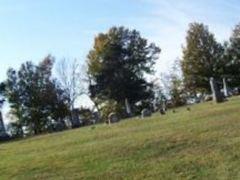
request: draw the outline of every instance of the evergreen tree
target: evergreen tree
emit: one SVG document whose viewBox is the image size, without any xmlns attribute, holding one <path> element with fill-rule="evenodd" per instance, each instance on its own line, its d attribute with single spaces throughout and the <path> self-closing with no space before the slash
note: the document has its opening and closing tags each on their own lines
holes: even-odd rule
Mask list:
<svg viewBox="0 0 240 180">
<path fill-rule="evenodd" d="M 153 95 L 151 88 L 152 84 L 147 82 L 144 75 L 153 73 L 153 66 L 158 57 L 160 50 L 154 43 L 149 44 L 147 40 L 141 37 L 140 33 L 136 30 L 132 30 L 122 27 L 113 27 L 106 33 L 99 34 L 95 39 L 94 48 L 88 53 L 88 73 L 90 85 L 89 88 L 91 97 L 96 103 L 108 100 L 113 100 L 123 105 L 126 99 L 128 100 L 129 104 L 133 105 L 138 101 L 147 99 Z"/>
<path fill-rule="evenodd" d="M 192 23 L 187 33 L 186 41 L 186 45 L 183 49 L 183 53 L 182 68 L 184 78 L 184 82 L 188 90 L 195 93 L 198 92 L 205 92 L 210 90 L 209 81 L 210 77 L 214 77 L 216 79 L 220 79 L 224 74 L 224 67 L 223 54 L 224 50 L 221 44 L 217 42 L 213 34 L 209 32 L 208 27 L 203 24 L 197 23 Z"/>
</svg>

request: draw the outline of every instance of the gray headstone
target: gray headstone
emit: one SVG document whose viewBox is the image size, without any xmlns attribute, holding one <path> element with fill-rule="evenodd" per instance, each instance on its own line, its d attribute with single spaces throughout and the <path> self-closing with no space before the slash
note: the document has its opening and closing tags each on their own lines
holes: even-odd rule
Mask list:
<svg viewBox="0 0 240 180">
<path fill-rule="evenodd" d="M 217 85 L 216 80 L 215 82 L 214 78 L 210 78 L 210 84 L 212 93 L 213 99 L 215 102 L 220 103 L 224 101 L 223 95 L 222 95 L 220 90 L 218 86 Z"/>
<path fill-rule="evenodd" d="M 76 128 L 81 126 L 81 124 L 79 116 L 79 110 L 78 109 L 74 109 L 71 114 L 71 120 L 72 128 Z"/>
<path fill-rule="evenodd" d="M 0 111 L 0 137 L 2 134 L 6 134 L 6 132 L 5 128 L 2 117 L 2 113 Z"/>
<path fill-rule="evenodd" d="M 150 117 L 152 115 L 151 111 L 147 109 L 143 109 L 141 112 L 141 118 L 143 119 L 147 117 Z"/>
<path fill-rule="evenodd" d="M 92 118 L 94 122 L 94 124 L 99 123 L 101 119 L 101 116 L 99 112 L 93 112 L 92 114 Z"/>
<path fill-rule="evenodd" d="M 110 113 L 108 117 L 108 124 L 115 123 L 119 121 L 118 117 L 116 113 Z"/>
<path fill-rule="evenodd" d="M 66 129 L 66 125 L 64 121 L 57 121 L 59 122 L 55 122 L 54 125 L 54 131 L 59 132 L 57 131 L 62 131 Z"/>
<path fill-rule="evenodd" d="M 160 113 L 161 115 L 165 115 L 167 110 L 166 105 L 166 101 L 162 101 L 160 108 Z"/>
<path fill-rule="evenodd" d="M 9 140 L 10 137 L 9 136 L 6 132 L 6 131 L 3 120 L 1 111 L 0 114 L 0 141 L 3 140 Z"/>
</svg>

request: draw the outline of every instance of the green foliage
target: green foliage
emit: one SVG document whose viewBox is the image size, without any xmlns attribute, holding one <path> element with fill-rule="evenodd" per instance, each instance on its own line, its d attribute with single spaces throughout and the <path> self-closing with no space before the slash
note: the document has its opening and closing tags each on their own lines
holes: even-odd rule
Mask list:
<svg viewBox="0 0 240 180">
<path fill-rule="evenodd" d="M 140 100 L 148 99 L 152 95 L 151 84 L 147 82 L 144 76 L 153 73 L 153 66 L 158 57 L 160 50 L 154 43 L 149 44 L 146 39 L 142 38 L 137 30 L 130 30 L 123 27 L 113 27 L 106 33 L 99 34 L 95 39 L 94 46 L 88 55 L 88 74 L 90 83 L 89 88 L 91 97 L 96 103 L 99 99 L 103 101 L 110 99 L 115 100 L 119 104 L 123 105 L 126 98 L 131 105 L 133 105 Z"/>
<path fill-rule="evenodd" d="M 239 81 L 240 83 L 240 24 L 238 24 L 233 31 L 233 32 L 230 38 L 229 44 L 226 44 L 225 61 L 225 77 L 227 77 L 229 82 L 231 86 L 238 86 L 240 85 Z"/>
<path fill-rule="evenodd" d="M 5 84 L 4 95 L 8 101 L 12 110 L 11 112 L 17 119 L 22 126 L 27 126 L 35 134 L 39 134 L 46 131 L 47 125 L 51 119 L 58 120 L 64 118 L 68 112 L 66 104 L 68 100 L 64 93 L 59 87 L 56 81 L 51 78 L 51 73 L 54 61 L 54 60 L 51 56 L 47 56 L 38 66 L 35 65 L 31 62 L 27 62 L 21 65 L 19 72 L 13 69 L 9 69 L 7 75 L 7 80 L 3 83 Z"/>
<path fill-rule="evenodd" d="M 222 57 L 224 50 L 221 44 L 217 43 L 213 34 L 209 32 L 208 27 L 202 24 L 196 23 L 192 23 L 187 33 L 186 41 L 186 45 L 183 49 L 183 55 L 182 68 L 184 79 L 185 84 L 188 90 L 192 92 L 197 92 L 210 91 L 209 82 L 210 77 L 214 77 L 216 79 L 220 79 L 224 74 L 224 62 Z"/>
</svg>

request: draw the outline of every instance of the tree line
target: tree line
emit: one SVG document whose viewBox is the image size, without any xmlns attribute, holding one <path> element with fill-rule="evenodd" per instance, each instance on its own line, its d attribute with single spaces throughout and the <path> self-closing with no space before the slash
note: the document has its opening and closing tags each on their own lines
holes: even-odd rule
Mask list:
<svg viewBox="0 0 240 180">
<path fill-rule="evenodd" d="M 21 134 L 21 130 L 24 126 L 30 132 L 35 135 L 49 132 L 54 122 L 62 122 L 67 118 L 73 120 L 73 112 L 76 108 L 77 101 L 81 95 L 85 94 L 89 96 L 95 106 L 95 110 L 81 110 L 88 115 L 84 116 L 90 118 L 93 111 L 99 111 L 102 120 L 106 119 L 111 112 L 117 113 L 119 117 L 124 118 L 130 117 L 139 114 L 144 107 L 154 111 L 163 99 L 170 99 L 173 106 L 178 106 L 186 104 L 188 97 L 195 97 L 199 94 L 206 94 L 210 92 L 209 82 L 209 78 L 213 77 L 217 79 L 227 78 L 230 87 L 238 87 L 240 78 L 240 25 L 237 25 L 234 29 L 230 39 L 222 44 L 217 41 L 213 33 L 210 32 L 207 26 L 201 23 L 191 23 L 187 32 L 186 43 L 183 49 L 183 57 L 178 61 L 179 65 L 174 67 L 165 80 L 167 85 L 164 87 L 168 94 L 164 93 L 163 87 L 157 85 L 152 81 L 147 80 L 147 75 L 154 75 L 155 71 L 154 66 L 162 50 L 155 44 L 142 37 L 139 31 L 130 29 L 123 27 L 112 27 L 108 32 L 99 34 L 94 40 L 94 45 L 87 55 L 84 71 L 77 60 L 71 61 L 64 59 L 58 62 L 56 68 L 57 76 L 53 76 L 55 58 L 50 55 L 44 58 L 39 64 L 35 64 L 31 61 L 23 63 L 19 69 L 10 68 L 7 72 L 7 79 L 1 83 L 0 88 L 1 99 L 0 104 L 7 102 L 10 107 L 10 114 L 16 121 L 14 124 L 17 134 Z"/>
</svg>

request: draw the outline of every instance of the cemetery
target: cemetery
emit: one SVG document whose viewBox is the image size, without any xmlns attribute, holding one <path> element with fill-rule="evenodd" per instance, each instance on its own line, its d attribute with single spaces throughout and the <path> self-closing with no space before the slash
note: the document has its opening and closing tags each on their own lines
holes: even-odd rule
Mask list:
<svg viewBox="0 0 240 180">
<path fill-rule="evenodd" d="M 96 124 L 101 123 L 100 116 L 100 112 L 92 112 L 89 110 L 72 109 L 71 116 L 61 120 L 62 121 L 52 121 L 48 127 L 49 131 L 47 132 L 51 133 L 63 131 L 69 129 L 73 129 Z M 217 103 L 222 103 L 226 101 L 228 97 L 239 95 L 238 93 L 234 93 L 234 89 L 229 88 L 227 84 L 226 78 L 223 78 L 222 82 L 216 81 L 212 76 L 209 80 L 210 90 L 211 88 L 211 94 L 207 94 L 203 96 L 201 102 L 205 102 L 209 101 Z M 171 100 L 163 99 L 159 105 L 155 105 L 155 110 L 145 108 L 141 110 L 141 119 L 147 119 L 153 115 L 151 114 L 159 112 L 162 115 L 166 115 L 171 110 L 172 106 L 166 107 L 170 104 L 172 104 Z M 11 133 L 7 133 L 2 116 L 0 113 L 0 141 L 9 141 L 15 137 L 11 137 Z M 116 112 L 111 112 L 108 116 L 106 120 L 106 124 L 110 125 L 114 123 L 118 123 L 121 119 L 118 116 Z M 131 107 L 126 98 L 125 103 L 127 113 L 129 118 L 130 118 L 132 114 Z M 88 115 L 88 120 L 80 114 L 87 111 Z M 192 103 L 185 109 L 190 112 L 191 110 L 190 106 L 194 105 Z M 171 112 L 176 113 L 175 107 Z M 25 137 L 30 136 L 25 133 Z"/>
<path fill-rule="evenodd" d="M 147 179 L 166 180 L 210 180 L 214 179 L 231 180 L 240 180 L 240 24 L 239 19 L 240 3 L 236 0 L 223 1 L 160 0 L 114 1 L 80 1 L 76 0 L 60 1 L 27 1 L 13 1 L 0 1 L 0 58 L 0 180 L 80 180 L 84 179 L 113 180 L 143 180 Z"/>
</svg>

